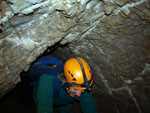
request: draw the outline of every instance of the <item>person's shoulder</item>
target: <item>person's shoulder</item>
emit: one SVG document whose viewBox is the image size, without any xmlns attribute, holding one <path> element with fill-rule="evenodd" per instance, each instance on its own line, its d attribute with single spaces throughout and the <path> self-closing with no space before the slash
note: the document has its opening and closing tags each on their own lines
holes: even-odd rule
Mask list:
<svg viewBox="0 0 150 113">
<path fill-rule="evenodd" d="M 43 74 L 40 78 L 40 80 L 50 80 L 55 78 L 55 76 L 47 74 Z"/>
</svg>

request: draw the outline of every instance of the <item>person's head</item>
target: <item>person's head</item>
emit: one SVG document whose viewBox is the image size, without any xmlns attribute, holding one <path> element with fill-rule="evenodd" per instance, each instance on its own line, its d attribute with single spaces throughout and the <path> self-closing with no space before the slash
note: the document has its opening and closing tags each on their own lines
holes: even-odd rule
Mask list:
<svg viewBox="0 0 150 113">
<path fill-rule="evenodd" d="M 80 57 L 75 57 L 77 58 L 71 58 L 66 61 L 64 67 L 64 73 L 67 81 L 69 85 L 68 94 L 73 97 L 77 96 L 80 97 L 81 93 L 85 91 L 86 90 L 91 90 L 91 87 L 93 83 L 92 72 L 88 64 L 84 59 Z"/>
</svg>

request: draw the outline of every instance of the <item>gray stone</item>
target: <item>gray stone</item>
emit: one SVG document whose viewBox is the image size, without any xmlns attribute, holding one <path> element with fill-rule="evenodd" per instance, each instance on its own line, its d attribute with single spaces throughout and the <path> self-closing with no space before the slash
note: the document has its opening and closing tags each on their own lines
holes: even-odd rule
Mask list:
<svg viewBox="0 0 150 113">
<path fill-rule="evenodd" d="M 94 79 L 94 95 L 99 97 L 96 101 L 101 101 L 101 105 L 98 105 L 98 107 L 104 106 L 102 113 L 110 112 L 114 113 L 150 113 L 148 106 L 150 106 L 149 100 L 150 80 L 150 73 L 149 69 L 150 59 L 150 29 L 150 15 L 149 0 L 106 0 L 101 1 L 99 0 L 72 0 L 68 1 L 60 0 L 21 0 L 23 1 L 15 0 L 10 0 L 4 1 L 4 0 L 0 2 L 0 75 L 0 96 L 2 96 L 14 88 L 17 83 L 20 82 L 20 73 L 23 71 L 28 71 L 30 66 L 37 58 L 43 54 L 50 54 L 64 58 L 68 58 L 78 56 L 82 57 L 87 60 L 91 67 L 95 76 Z M 108 99 L 110 111 L 106 107 L 105 99 Z"/>
</svg>

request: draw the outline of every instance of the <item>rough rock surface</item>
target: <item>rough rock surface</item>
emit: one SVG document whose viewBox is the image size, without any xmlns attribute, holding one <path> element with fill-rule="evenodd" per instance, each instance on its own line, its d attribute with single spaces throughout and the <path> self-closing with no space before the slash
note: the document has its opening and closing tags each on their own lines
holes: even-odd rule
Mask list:
<svg viewBox="0 0 150 113">
<path fill-rule="evenodd" d="M 64 45 L 63 47 L 59 47 L 53 54 L 66 58 L 79 55 L 87 60 L 93 69 L 95 74 L 95 89 L 98 88 L 98 90 L 94 90 L 94 94 L 102 95 L 106 94 L 110 96 L 115 107 L 113 108 L 115 113 L 149 113 L 150 99 L 150 26 L 150 0 L 31 0 L 2 0 L 0 3 L 0 95 L 2 96 L 13 88 L 20 81 L 20 73 L 23 71 L 27 71 L 33 61 L 51 46 L 58 44 Z"/>
</svg>

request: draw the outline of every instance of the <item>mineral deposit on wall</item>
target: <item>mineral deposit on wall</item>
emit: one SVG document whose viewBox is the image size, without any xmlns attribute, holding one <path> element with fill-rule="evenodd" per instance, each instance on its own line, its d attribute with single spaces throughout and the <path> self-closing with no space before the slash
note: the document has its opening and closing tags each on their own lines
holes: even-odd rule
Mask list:
<svg viewBox="0 0 150 113">
<path fill-rule="evenodd" d="M 53 54 L 66 58 L 78 55 L 84 57 L 90 64 L 95 74 L 95 87 L 97 87 L 102 94 L 108 94 L 111 98 L 115 106 L 114 108 L 116 113 L 149 113 L 150 99 L 150 26 L 150 0 L 2 0 L 0 3 L 0 95 L 2 96 L 13 88 L 20 81 L 20 73 L 29 69 L 31 63 L 48 48 L 56 44 L 64 45 L 63 47 L 59 47 Z M 93 92 L 97 94 L 97 91 Z"/>
</svg>

